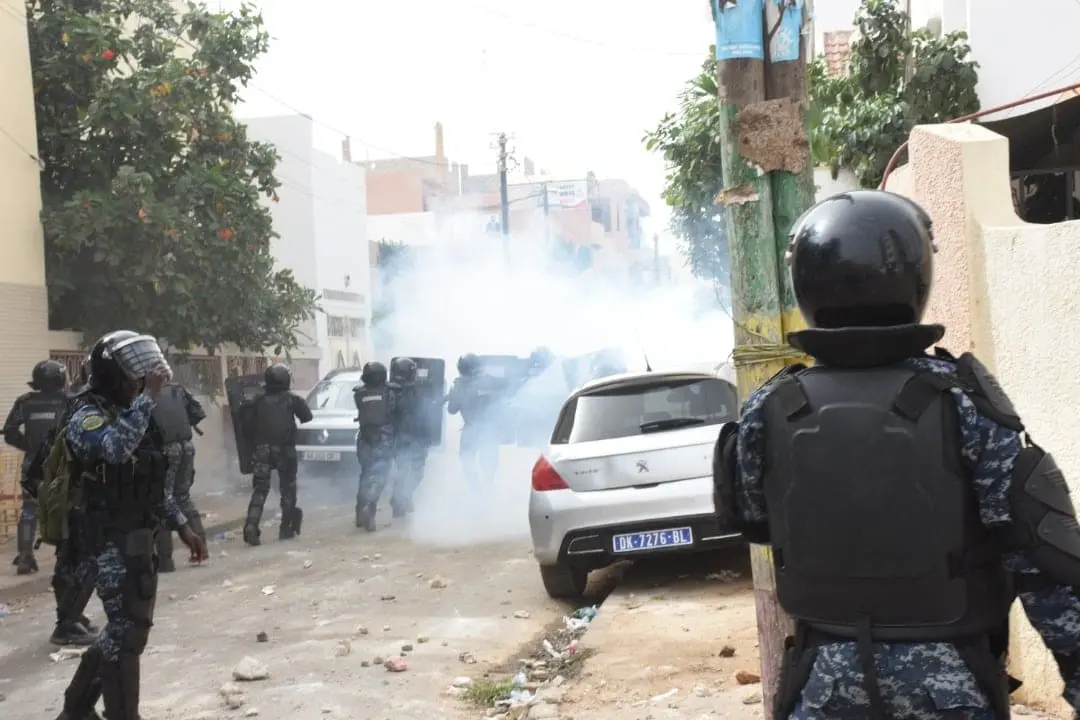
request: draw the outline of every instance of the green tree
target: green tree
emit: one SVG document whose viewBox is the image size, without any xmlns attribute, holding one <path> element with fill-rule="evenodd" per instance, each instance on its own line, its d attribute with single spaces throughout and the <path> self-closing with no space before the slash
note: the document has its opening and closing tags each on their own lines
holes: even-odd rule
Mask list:
<svg viewBox="0 0 1080 720">
<path fill-rule="evenodd" d="M 810 125 L 815 162 L 831 167 L 834 177 L 841 167 L 853 171 L 862 187 L 878 186 L 891 156 L 907 139 L 914 125 L 944 122 L 979 110 L 976 88 L 978 64 L 971 59 L 966 33 L 955 32 L 939 37 L 924 29 L 911 32 L 909 17 L 891 0 L 863 0 L 854 20 L 858 38 L 852 43 L 849 73 L 840 76 L 828 77 L 823 59 L 818 57 L 810 67 Z"/>
<path fill-rule="evenodd" d="M 88 339 L 119 325 L 153 333 L 181 351 L 200 345 L 212 352 L 229 342 L 249 351 L 272 347 L 276 354 L 295 345 L 294 329 L 315 310 L 315 293 L 298 285 L 290 270 L 275 270 L 270 245 L 273 234 L 270 211 L 260 198 L 277 199 L 274 171 L 278 157 L 272 145 L 251 141 L 231 111 L 269 42 L 261 16 L 246 4 L 235 14 L 213 13 L 190 2 L 182 13 L 168 0 L 28 0 L 27 7 L 40 151 L 51 326 L 81 330 Z"/>
<path fill-rule="evenodd" d="M 720 120 L 715 73 L 714 48 L 710 48 L 708 59 L 704 62 L 698 75 L 688 82 L 679 95 L 677 111 L 665 115 L 656 128 L 646 133 L 644 141 L 647 150 L 661 153 L 667 167 L 663 197 L 671 212 L 670 226 L 691 271 L 695 276 L 713 281 L 718 289 L 727 287 L 729 280 L 729 258 L 724 213 L 713 203 L 722 186 L 722 150 L 720 142 Z"/>
</svg>

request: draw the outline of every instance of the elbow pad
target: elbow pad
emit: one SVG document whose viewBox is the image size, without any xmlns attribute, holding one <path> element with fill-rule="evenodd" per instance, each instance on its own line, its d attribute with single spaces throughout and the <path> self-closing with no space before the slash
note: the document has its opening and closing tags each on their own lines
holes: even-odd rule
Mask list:
<svg viewBox="0 0 1080 720">
<path fill-rule="evenodd" d="M 1015 461 L 1010 492 L 1010 503 L 1013 520 L 1008 543 L 1010 549 L 1024 551 L 1035 566 L 1051 580 L 1061 585 L 1080 586 L 1080 530 L 1068 486 L 1062 473 L 1051 455 L 1033 444 L 1022 449 Z"/>
<path fill-rule="evenodd" d="M 738 506 L 737 500 L 738 464 L 738 453 L 737 449 L 739 428 L 738 422 L 729 422 L 723 426 L 714 449 L 713 461 L 714 507 L 721 529 L 728 528 L 741 532 L 748 541 L 757 544 L 767 544 L 771 541 L 767 523 L 751 523 L 744 520 Z"/>
</svg>

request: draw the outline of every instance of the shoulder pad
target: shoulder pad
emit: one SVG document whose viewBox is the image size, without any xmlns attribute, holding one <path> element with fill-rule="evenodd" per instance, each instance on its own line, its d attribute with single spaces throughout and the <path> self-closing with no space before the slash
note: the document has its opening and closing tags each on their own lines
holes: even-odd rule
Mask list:
<svg viewBox="0 0 1080 720">
<path fill-rule="evenodd" d="M 957 361 L 957 371 L 960 379 L 967 387 L 969 395 L 978 409 L 990 419 L 1002 426 L 1020 432 L 1024 430 L 1024 424 L 1007 395 L 994 376 L 971 352 L 962 355 Z"/>
</svg>

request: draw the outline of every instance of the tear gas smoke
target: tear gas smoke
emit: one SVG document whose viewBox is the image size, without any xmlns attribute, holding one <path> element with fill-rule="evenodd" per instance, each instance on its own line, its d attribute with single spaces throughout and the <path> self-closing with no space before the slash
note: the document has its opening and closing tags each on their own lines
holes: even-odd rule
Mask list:
<svg viewBox="0 0 1080 720">
<path fill-rule="evenodd" d="M 552 369 L 532 382 L 544 385 L 538 395 L 556 393 L 563 401 L 571 390 L 559 361 L 606 348 L 620 348 L 630 370 L 644 370 L 646 356 L 653 369 L 715 366 L 728 358 L 733 343 L 731 319 L 715 303 L 715 296 L 695 283 L 657 288 L 652 282 L 652 253 L 640 253 L 643 281 L 627 282 L 624 260 L 621 269 L 604 272 L 608 253 L 597 251 L 592 269 L 580 275 L 554 264 L 540 232 L 514 233 L 505 252 L 501 236 L 495 233 L 447 234 L 443 237 L 427 238 L 430 244 L 409 246 L 396 257 L 391 279 L 381 290 L 391 310 L 373 329 L 381 361 L 388 363 L 391 356 L 436 357 L 446 360 L 447 389 L 457 375 L 456 361 L 464 353 L 528 356 L 538 346 L 548 347 L 558 359 Z M 445 445 L 430 452 L 424 480 L 416 493 L 416 510 L 407 527 L 413 539 L 440 545 L 463 545 L 528 536 L 527 507 L 532 466 L 541 449 L 502 444 L 494 486 L 486 491 L 472 491 L 465 482 L 458 456 L 461 416 L 445 416 Z"/>
</svg>

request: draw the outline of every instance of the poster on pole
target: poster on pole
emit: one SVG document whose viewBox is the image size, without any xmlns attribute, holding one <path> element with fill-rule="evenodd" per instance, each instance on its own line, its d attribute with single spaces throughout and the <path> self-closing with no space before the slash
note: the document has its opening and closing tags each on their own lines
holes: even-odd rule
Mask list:
<svg viewBox="0 0 1080 720">
<path fill-rule="evenodd" d="M 716 60 L 721 61 L 737 59 L 764 59 L 764 31 L 763 24 L 765 0 L 712 0 L 714 4 L 714 13 L 716 33 Z"/>
<path fill-rule="evenodd" d="M 765 26 L 768 32 L 770 61 L 774 63 L 798 61 L 800 54 L 800 48 L 803 19 L 804 0 L 767 0 L 765 15 Z"/>
</svg>

